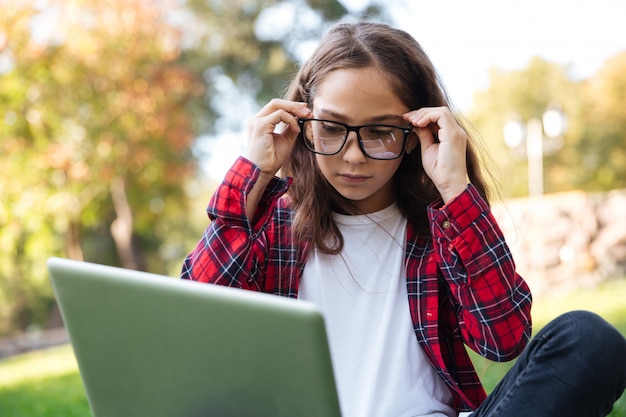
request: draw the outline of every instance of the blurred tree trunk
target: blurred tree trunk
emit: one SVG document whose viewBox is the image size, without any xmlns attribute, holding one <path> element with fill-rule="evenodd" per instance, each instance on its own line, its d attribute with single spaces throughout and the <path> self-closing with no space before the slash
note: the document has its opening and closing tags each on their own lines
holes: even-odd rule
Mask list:
<svg viewBox="0 0 626 417">
<path fill-rule="evenodd" d="M 133 217 L 132 210 L 127 197 L 125 181 L 123 178 L 119 177 L 111 182 L 111 196 L 116 217 L 111 224 L 110 229 L 122 267 L 124 268 L 138 270 L 145 270 L 145 263 L 138 249 L 133 243 Z"/>
<path fill-rule="evenodd" d="M 81 247 L 80 236 L 80 225 L 78 221 L 71 221 L 68 225 L 68 229 L 66 235 L 66 244 L 68 257 L 71 259 L 82 261 L 84 260 L 83 252 Z"/>
</svg>

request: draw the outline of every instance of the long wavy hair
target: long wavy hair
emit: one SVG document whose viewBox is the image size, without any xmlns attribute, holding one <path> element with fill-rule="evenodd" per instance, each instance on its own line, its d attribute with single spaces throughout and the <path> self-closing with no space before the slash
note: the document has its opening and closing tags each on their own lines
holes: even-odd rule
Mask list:
<svg viewBox="0 0 626 417">
<path fill-rule="evenodd" d="M 299 70 L 286 91 L 285 98 L 289 100 L 312 103 L 319 85 L 330 72 L 341 69 L 378 68 L 388 81 L 401 101 L 411 110 L 427 106 L 451 106 L 443 85 L 432 63 L 418 42 L 410 34 L 384 24 L 368 22 L 336 24 L 322 39 L 319 45 L 310 58 Z M 291 154 L 281 170 L 282 174 L 294 178 L 288 193 L 295 212 L 293 231 L 296 242 L 312 242 L 323 253 L 335 254 L 340 252 L 343 246 L 343 238 L 332 217 L 333 210 L 353 214 L 358 213 L 352 203 L 340 195 L 323 176 L 317 165 L 314 154 L 307 150 L 302 139 L 298 138 Z M 401 212 L 420 235 L 431 236 L 426 207 L 441 197 L 433 183 L 424 171 L 418 146 L 415 152 L 403 155 L 401 163 L 393 178 L 395 189 L 395 200 Z M 471 137 L 467 146 L 466 158 L 469 180 L 487 200 L 488 189 L 479 165 L 479 158 L 474 145 L 474 141 Z"/>
</svg>

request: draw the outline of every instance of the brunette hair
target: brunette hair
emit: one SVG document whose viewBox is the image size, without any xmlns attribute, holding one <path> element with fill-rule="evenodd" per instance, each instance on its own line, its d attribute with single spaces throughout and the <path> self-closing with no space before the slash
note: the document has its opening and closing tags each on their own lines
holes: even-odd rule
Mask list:
<svg viewBox="0 0 626 417">
<path fill-rule="evenodd" d="M 388 81 L 401 101 L 411 110 L 427 106 L 451 106 L 442 83 L 432 63 L 418 42 L 408 33 L 384 24 L 368 22 L 336 24 L 322 39 L 319 45 L 307 62 L 301 67 L 288 88 L 284 98 L 291 100 L 312 103 L 319 85 L 330 72 L 340 69 L 378 68 Z M 290 156 L 281 169 L 281 173 L 294 179 L 287 196 L 291 198 L 295 214 L 293 231 L 296 241 L 313 243 L 323 253 L 339 253 L 343 245 L 343 238 L 332 218 L 332 211 L 355 213 L 354 206 L 334 189 L 324 177 L 318 167 L 313 153 L 307 150 L 299 137 Z M 394 177 L 396 204 L 412 226 L 422 235 L 431 236 L 426 207 L 440 197 L 438 191 L 423 169 L 419 147 L 414 153 L 405 154 Z M 466 156 L 469 180 L 487 200 L 487 186 L 479 167 L 478 156 L 470 139 Z"/>
</svg>

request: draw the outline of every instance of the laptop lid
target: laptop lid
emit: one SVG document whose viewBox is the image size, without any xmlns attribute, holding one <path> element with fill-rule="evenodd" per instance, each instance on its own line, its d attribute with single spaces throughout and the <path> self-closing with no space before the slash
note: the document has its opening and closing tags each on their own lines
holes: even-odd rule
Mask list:
<svg viewBox="0 0 626 417">
<path fill-rule="evenodd" d="M 152 274 L 51 257 L 47 264 L 58 304 L 76 356 L 86 393 L 94 416 L 178 416 L 253 417 L 340 416 L 339 406 L 323 318 L 314 305 L 308 302 L 242 290 L 198 283 Z"/>
</svg>

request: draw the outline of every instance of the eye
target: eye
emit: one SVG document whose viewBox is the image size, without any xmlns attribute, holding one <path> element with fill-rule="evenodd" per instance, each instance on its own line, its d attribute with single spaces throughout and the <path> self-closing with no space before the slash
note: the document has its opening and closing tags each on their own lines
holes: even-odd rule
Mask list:
<svg viewBox="0 0 626 417">
<path fill-rule="evenodd" d="M 388 126 L 371 126 L 366 129 L 362 134 L 363 138 L 369 140 L 380 140 L 386 143 L 392 143 L 403 137 L 402 136 L 402 132 L 400 129 Z"/>
<path fill-rule="evenodd" d="M 390 135 L 392 135 L 393 130 L 392 128 L 380 127 L 373 127 L 370 129 L 368 129 L 368 135 L 373 136 L 377 136 L 382 137 Z"/>
<path fill-rule="evenodd" d="M 324 131 L 330 134 L 341 134 L 345 129 L 343 126 L 336 124 L 328 122 L 321 122 L 321 126 Z"/>
</svg>

